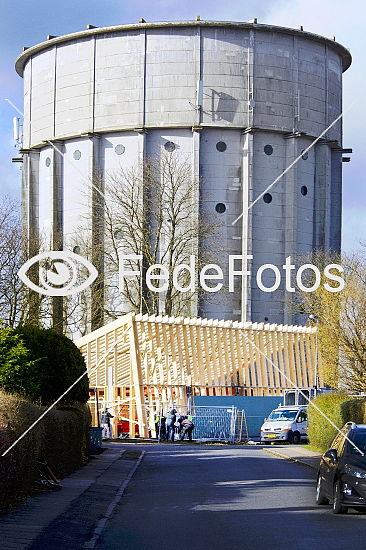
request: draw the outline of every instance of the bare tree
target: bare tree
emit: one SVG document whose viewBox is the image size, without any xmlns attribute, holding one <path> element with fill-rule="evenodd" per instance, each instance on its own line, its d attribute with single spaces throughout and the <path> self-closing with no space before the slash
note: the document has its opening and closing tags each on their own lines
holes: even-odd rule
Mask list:
<svg viewBox="0 0 366 550">
<path fill-rule="evenodd" d="M 177 151 L 164 152 L 160 155 L 146 160 L 141 167 L 121 168 L 110 174 L 105 174 L 102 187 L 100 175 L 96 175 L 93 182 L 93 188 L 103 189 L 104 200 L 99 192 L 94 193 L 94 209 L 97 213 L 93 220 L 94 234 L 84 228 L 91 225 L 89 219 L 74 238 L 81 250 L 81 254 L 90 260 L 102 274 L 101 280 L 96 282 L 91 290 L 91 300 L 84 300 L 75 311 L 79 316 L 84 311 L 83 319 L 90 319 L 90 302 L 94 303 L 91 314 L 97 312 L 97 322 L 101 324 L 101 310 L 105 321 L 116 318 L 131 311 L 153 314 L 196 316 L 202 295 L 213 296 L 198 285 L 198 272 L 205 264 L 214 263 L 220 265 L 220 239 L 217 231 L 219 224 L 212 220 L 205 221 L 201 214 L 199 189 L 202 184 L 193 176 L 190 160 L 179 155 Z M 121 289 L 119 283 L 119 272 L 122 255 L 126 272 Z"/>
<path fill-rule="evenodd" d="M 20 204 L 6 196 L 1 199 L 0 212 L 0 320 L 3 325 L 11 327 L 28 324 L 47 327 L 52 326 L 53 313 L 52 300 L 47 296 L 42 295 L 26 286 L 19 277 L 18 273 L 23 264 L 38 253 L 42 248 L 45 240 L 38 231 L 28 235 L 26 240 L 22 231 L 20 216 Z M 26 276 L 36 285 L 39 281 L 39 268 L 38 263 L 28 268 Z"/>
<path fill-rule="evenodd" d="M 27 316 L 28 308 L 26 301 L 26 291 L 22 283 L 17 274 L 23 261 L 22 234 L 20 220 L 20 207 L 18 203 L 7 196 L 2 198 L 0 208 L 0 318 L 3 324 L 7 326 L 13 327 L 24 321 Z"/>
<path fill-rule="evenodd" d="M 106 290 L 113 298 L 110 303 L 122 304 L 117 292 L 116 275 L 122 255 L 129 258 L 125 260 L 125 269 L 137 275 L 124 277 L 121 290 L 123 307 L 129 310 L 146 312 L 153 314 L 178 315 L 182 314 L 191 315 L 197 314 L 197 305 L 203 291 L 195 281 L 198 270 L 215 259 L 211 240 L 218 226 L 213 223 L 204 221 L 200 213 L 199 182 L 193 177 L 190 161 L 181 157 L 175 152 L 163 152 L 160 156 L 148 159 L 142 169 L 121 170 L 109 176 L 105 188 L 109 207 L 105 209 L 105 278 Z M 113 305 L 109 314 L 113 317 L 121 312 L 113 310 Z M 220 248 L 216 238 L 216 252 Z M 157 264 L 164 267 L 153 268 Z M 158 277 L 164 276 L 163 281 Z"/>
</svg>

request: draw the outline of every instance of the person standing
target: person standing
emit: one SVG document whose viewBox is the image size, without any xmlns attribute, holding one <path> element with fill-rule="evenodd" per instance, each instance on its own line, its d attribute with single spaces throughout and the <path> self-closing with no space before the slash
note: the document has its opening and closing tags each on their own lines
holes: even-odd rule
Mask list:
<svg viewBox="0 0 366 550">
<path fill-rule="evenodd" d="M 154 418 L 155 426 L 156 437 L 158 441 L 162 441 L 166 439 L 166 417 L 157 413 L 156 413 Z"/>
<path fill-rule="evenodd" d="M 111 418 L 114 418 L 114 415 L 111 414 L 108 407 L 106 407 L 104 411 L 102 413 L 103 436 L 106 438 L 112 438 L 111 422 Z"/>
<path fill-rule="evenodd" d="M 177 441 L 181 439 L 180 433 L 181 433 L 182 428 L 182 424 L 183 418 L 180 414 L 176 412 L 176 419 L 174 425 L 175 430 L 174 433 L 174 440 Z"/>
<path fill-rule="evenodd" d="M 167 441 L 174 441 L 174 433 L 175 429 L 174 424 L 176 420 L 176 411 L 173 407 L 171 410 L 166 413 L 166 419 L 165 423 L 166 431 L 166 435 Z"/>
</svg>

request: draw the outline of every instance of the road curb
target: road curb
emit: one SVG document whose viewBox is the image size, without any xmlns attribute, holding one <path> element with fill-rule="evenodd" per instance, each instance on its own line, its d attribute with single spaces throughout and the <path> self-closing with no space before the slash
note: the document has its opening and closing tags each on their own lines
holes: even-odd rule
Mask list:
<svg viewBox="0 0 366 550">
<path fill-rule="evenodd" d="M 283 459 L 305 466 L 315 471 L 319 470 L 318 469 L 317 467 L 313 465 L 303 461 L 301 459 L 297 458 L 290 457 L 287 455 L 282 454 L 278 452 L 268 449 L 263 449 L 264 451 L 277 457 Z"/>
<path fill-rule="evenodd" d="M 96 544 L 108 519 L 109 519 L 116 506 L 120 500 L 127 486 L 138 467 L 146 453 L 143 449 L 140 453 L 140 456 L 126 478 L 118 489 L 117 493 L 115 497 L 108 507 L 100 520 L 94 530 L 92 538 L 87 542 L 83 546 L 84 549 L 93 550 L 96 546 Z"/>
</svg>

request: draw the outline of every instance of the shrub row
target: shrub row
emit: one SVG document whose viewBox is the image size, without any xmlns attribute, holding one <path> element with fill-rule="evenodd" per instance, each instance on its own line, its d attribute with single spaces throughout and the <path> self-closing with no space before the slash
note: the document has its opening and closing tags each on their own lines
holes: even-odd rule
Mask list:
<svg viewBox="0 0 366 550">
<path fill-rule="evenodd" d="M 347 422 L 352 421 L 358 423 L 365 423 L 366 419 L 366 400 L 361 398 L 350 398 L 348 395 L 340 393 L 330 393 L 315 398 L 313 402 L 339 429 Z M 321 451 L 325 451 L 335 436 L 337 431 L 315 408 L 310 405 L 308 409 L 309 415 L 309 426 L 308 431 L 309 441 L 311 445 Z"/>
<path fill-rule="evenodd" d="M 89 430 L 91 423 L 91 417 L 89 409 L 86 405 L 77 404 L 73 406 L 61 407 L 56 410 L 52 410 L 9 451 L 4 457 L 0 456 L 0 515 L 4 514 L 17 504 L 20 500 L 31 492 L 32 486 L 36 477 L 36 459 L 47 462 L 57 477 L 62 478 L 84 464 L 89 453 Z M 0 391 L 0 455 L 41 415 L 45 408 L 37 406 L 21 398 Z"/>
</svg>

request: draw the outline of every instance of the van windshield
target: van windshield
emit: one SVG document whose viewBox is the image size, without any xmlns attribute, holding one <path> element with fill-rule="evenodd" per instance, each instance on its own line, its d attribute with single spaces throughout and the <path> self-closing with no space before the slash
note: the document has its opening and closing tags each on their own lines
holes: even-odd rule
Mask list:
<svg viewBox="0 0 366 550">
<path fill-rule="evenodd" d="M 298 410 L 284 409 L 280 409 L 282 410 L 273 410 L 267 419 L 269 421 L 278 421 L 289 420 L 293 420 L 295 419 L 298 412 Z"/>
</svg>

